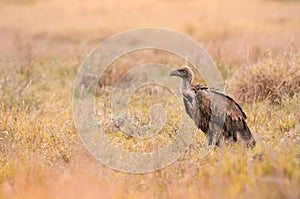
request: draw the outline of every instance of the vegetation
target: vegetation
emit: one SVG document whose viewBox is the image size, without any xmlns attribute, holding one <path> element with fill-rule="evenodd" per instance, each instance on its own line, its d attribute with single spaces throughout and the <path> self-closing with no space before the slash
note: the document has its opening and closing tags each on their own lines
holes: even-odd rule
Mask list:
<svg viewBox="0 0 300 199">
<path fill-rule="evenodd" d="M 232 83 L 228 87 L 237 98 L 238 99 L 243 102 L 249 102 L 269 100 L 271 102 L 280 104 L 283 98 L 291 98 L 296 95 L 300 94 L 300 79 L 299 66 L 300 60 L 298 54 L 292 51 L 290 51 L 278 56 L 267 55 L 263 60 L 246 68 L 236 73 L 232 79 Z"/>
<path fill-rule="evenodd" d="M 113 0 L 109 2 L 93 0 L 82 1 L 50 1 L 34 0 L 9 2 L 5 0 L 0 2 L 0 37 L 2 42 L 0 49 L 0 198 L 184 198 L 300 198 L 300 91 L 299 26 L 300 14 L 300 1 L 239 1 L 233 0 L 214 3 L 206 1 L 159 1 L 155 3 L 145 0 L 133 0 L 123 5 L 117 0 Z M 73 85 L 77 71 L 87 54 L 99 42 L 109 36 L 120 31 L 139 26 L 157 26 L 175 29 L 188 34 L 204 46 L 216 62 L 225 80 L 227 93 L 240 102 L 248 117 L 247 121 L 257 141 L 257 146 L 251 151 L 238 144 L 228 144 L 223 147 L 214 149 L 209 155 L 202 158 L 199 152 L 205 137 L 201 131 L 197 131 L 194 142 L 180 159 L 170 166 L 155 172 L 143 174 L 130 174 L 116 171 L 101 164 L 92 157 L 83 146 L 74 126 L 72 116 L 72 97 Z M 142 87 L 131 98 L 129 109 L 136 122 L 141 125 L 149 124 L 148 107 L 158 102 L 164 106 L 167 117 L 162 131 L 151 139 L 142 140 L 125 135 L 111 121 L 110 97 L 119 77 L 135 65 L 152 62 L 157 62 L 171 66 L 181 65 L 185 62 L 174 55 L 165 52 L 144 50 L 124 56 L 110 66 L 101 80 L 97 89 L 95 105 L 98 119 L 104 126 L 108 138 L 115 144 L 127 150 L 136 152 L 157 150 L 171 141 L 180 120 L 177 116 L 180 108 L 170 91 L 154 86 Z"/>
</svg>

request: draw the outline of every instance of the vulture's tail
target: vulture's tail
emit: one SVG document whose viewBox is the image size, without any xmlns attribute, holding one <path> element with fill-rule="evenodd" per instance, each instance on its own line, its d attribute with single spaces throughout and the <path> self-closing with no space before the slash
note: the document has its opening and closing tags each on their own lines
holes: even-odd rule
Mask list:
<svg viewBox="0 0 300 199">
<path fill-rule="evenodd" d="M 243 121 L 244 125 L 244 131 L 241 132 L 241 136 L 242 138 L 245 142 L 247 147 L 252 148 L 253 150 L 254 146 L 255 148 L 256 142 L 253 136 L 252 135 L 252 134 L 245 121 Z"/>
</svg>

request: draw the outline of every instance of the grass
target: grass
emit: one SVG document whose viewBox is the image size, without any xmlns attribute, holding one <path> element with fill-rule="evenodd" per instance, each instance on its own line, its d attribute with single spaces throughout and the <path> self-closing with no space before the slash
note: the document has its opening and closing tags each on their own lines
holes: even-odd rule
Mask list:
<svg viewBox="0 0 300 199">
<path fill-rule="evenodd" d="M 0 37 L 3 42 L 0 49 L 0 198 L 184 198 L 300 198 L 300 118 L 299 73 L 300 69 L 299 56 L 299 1 L 259 1 L 243 2 L 231 0 L 239 9 L 234 8 L 226 1 L 211 3 L 204 1 L 160 1 L 155 4 L 144 1 L 131 1 L 120 7 L 117 0 L 107 3 L 90 0 L 84 3 L 80 2 L 70 4 L 59 1 L 29 1 L 34 3 L 22 4 L 6 3 L 0 4 L 2 10 L 0 20 Z M 83 146 L 74 127 L 72 116 L 72 91 L 76 73 L 86 53 L 94 47 L 97 42 L 116 32 L 138 26 L 159 26 L 177 29 L 191 36 L 204 45 L 216 62 L 225 81 L 227 92 L 241 104 L 248 117 L 247 122 L 257 141 L 257 146 L 251 151 L 238 144 L 229 144 L 221 148 L 216 148 L 208 155 L 201 158 L 200 149 L 205 138 L 200 130 L 196 133 L 194 142 L 180 159 L 170 166 L 155 172 L 144 174 L 129 174 L 116 171 L 101 164 L 92 157 Z M 125 135 L 111 121 L 113 117 L 109 101 L 113 88 L 123 74 L 135 65 L 152 62 L 158 62 L 172 67 L 184 64 L 184 61 L 163 51 L 148 51 L 130 53 L 112 64 L 100 81 L 97 90 L 95 105 L 98 119 L 104 126 L 108 138 L 115 144 L 129 151 L 140 152 L 157 150 L 171 141 L 178 127 L 180 107 L 170 91 L 154 86 L 142 87 L 130 98 L 129 111 L 135 116 L 133 120 L 142 126 L 150 125 L 151 121 L 147 115 L 151 104 L 160 103 L 164 105 L 167 117 L 163 130 L 151 139 L 139 139 Z M 64 11 L 59 17 L 52 13 L 56 10 Z M 137 11 L 129 12 L 131 7 L 136 7 Z M 47 23 L 40 19 L 47 16 Z M 123 23 L 116 22 L 123 17 Z M 264 85 L 259 88 L 252 85 Z"/>
<path fill-rule="evenodd" d="M 300 61 L 297 53 L 290 51 L 277 56 L 268 55 L 263 59 L 259 62 L 244 69 L 236 73 L 235 77 L 232 78 L 232 82 L 228 86 L 232 93 L 236 96 L 238 100 L 244 102 L 248 102 L 268 100 L 274 103 L 280 103 L 284 97 L 290 98 L 300 93 L 300 76 L 299 69 L 300 71 L 299 63 Z"/>
</svg>

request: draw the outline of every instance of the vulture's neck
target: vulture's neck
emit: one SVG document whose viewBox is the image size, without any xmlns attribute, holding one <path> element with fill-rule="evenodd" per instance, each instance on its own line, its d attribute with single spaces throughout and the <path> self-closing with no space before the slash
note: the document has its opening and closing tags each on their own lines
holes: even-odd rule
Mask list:
<svg viewBox="0 0 300 199">
<path fill-rule="evenodd" d="M 184 98 L 188 100 L 188 101 L 192 101 L 190 100 L 193 99 L 195 95 L 195 93 L 192 88 L 191 85 L 192 80 L 188 79 L 183 79 L 183 81 L 181 87 L 181 92 Z"/>
<path fill-rule="evenodd" d="M 191 84 L 192 80 L 187 79 L 183 79 L 181 87 L 182 91 L 183 90 L 191 89 Z"/>
</svg>

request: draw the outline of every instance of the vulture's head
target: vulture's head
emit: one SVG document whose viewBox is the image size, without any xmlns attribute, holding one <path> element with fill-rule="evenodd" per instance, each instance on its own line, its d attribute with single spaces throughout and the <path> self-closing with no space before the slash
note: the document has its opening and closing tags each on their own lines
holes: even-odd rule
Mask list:
<svg viewBox="0 0 300 199">
<path fill-rule="evenodd" d="M 193 80 L 194 76 L 193 71 L 187 66 L 183 66 L 179 68 L 179 69 L 171 71 L 170 76 L 176 76 L 180 77 L 185 80 L 189 80 L 191 82 Z"/>
</svg>

